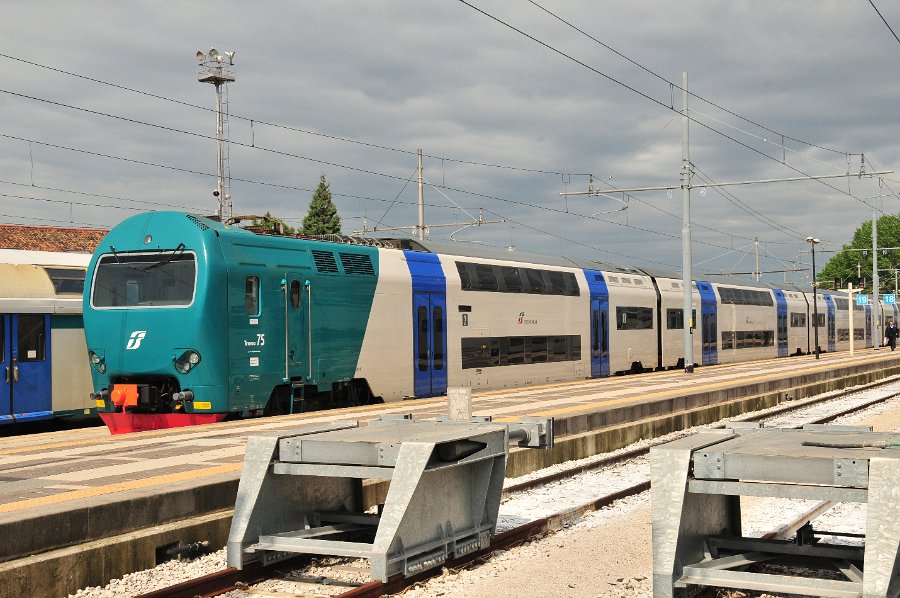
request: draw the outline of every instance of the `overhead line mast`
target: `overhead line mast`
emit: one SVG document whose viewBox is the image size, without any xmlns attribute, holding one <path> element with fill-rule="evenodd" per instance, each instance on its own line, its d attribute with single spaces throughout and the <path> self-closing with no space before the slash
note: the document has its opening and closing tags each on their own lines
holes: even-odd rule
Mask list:
<svg viewBox="0 0 900 598">
<path fill-rule="evenodd" d="M 424 187 L 423 164 L 423 151 L 420 147 L 417 151 L 418 209 L 418 223 L 414 226 L 382 227 L 376 226 L 369 230 L 367 220 L 364 221 L 362 230 L 353 231 L 353 235 L 363 235 L 369 232 L 380 232 L 404 230 L 412 230 L 420 242 L 425 240 L 429 227 L 462 227 L 450 234 L 450 238 L 454 240 L 453 235 L 469 227 L 490 224 L 498 224 L 506 222 L 502 220 L 484 221 L 483 216 L 483 208 L 480 212 L 478 219 L 467 222 L 446 223 L 426 225 L 424 213 Z"/>
</svg>

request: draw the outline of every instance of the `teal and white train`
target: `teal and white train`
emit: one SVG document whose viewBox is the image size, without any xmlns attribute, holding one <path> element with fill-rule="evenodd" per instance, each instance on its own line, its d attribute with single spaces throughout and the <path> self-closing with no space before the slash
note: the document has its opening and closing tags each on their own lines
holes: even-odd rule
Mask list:
<svg viewBox="0 0 900 598">
<path fill-rule="evenodd" d="M 448 386 L 492 389 L 561 382 L 628 372 L 683 367 L 682 281 L 670 275 L 600 263 L 486 249 L 474 245 L 339 237 L 327 240 L 261 234 L 204 217 L 176 212 L 156 212 L 131 217 L 109 232 L 90 261 L 84 299 L 84 320 L 96 407 L 113 432 L 153 429 L 315 408 L 444 395 Z M 695 317 L 694 352 L 698 366 L 809 353 L 814 311 L 812 294 L 726 279 L 703 279 L 694 284 Z M 833 294 L 818 294 L 821 350 L 836 351 L 849 345 L 848 301 Z M 854 337 L 871 346 L 872 312 L 861 307 L 854 324 Z"/>
</svg>

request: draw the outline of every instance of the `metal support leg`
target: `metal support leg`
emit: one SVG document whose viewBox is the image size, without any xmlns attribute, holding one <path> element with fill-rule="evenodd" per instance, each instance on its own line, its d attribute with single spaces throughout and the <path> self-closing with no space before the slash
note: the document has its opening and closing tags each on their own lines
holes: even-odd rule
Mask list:
<svg viewBox="0 0 900 598">
<path fill-rule="evenodd" d="M 869 480 L 863 584 L 863 598 L 875 598 L 894 597 L 900 594 L 900 580 L 898 580 L 898 550 L 900 542 L 900 487 L 897 482 L 900 478 L 900 459 L 892 458 L 874 458 L 869 461 Z"/>
<path fill-rule="evenodd" d="M 674 442 L 651 450 L 651 488 L 653 567 L 653 598 L 673 598 L 677 581 L 681 576 L 685 565 L 699 562 L 705 557 L 705 541 L 708 536 L 723 534 L 740 535 L 740 521 L 739 502 L 736 498 L 722 495 L 694 494 L 687 492 L 687 482 L 692 451 L 701 447 L 721 441 L 724 436 L 720 433 L 709 433 Z"/>
</svg>

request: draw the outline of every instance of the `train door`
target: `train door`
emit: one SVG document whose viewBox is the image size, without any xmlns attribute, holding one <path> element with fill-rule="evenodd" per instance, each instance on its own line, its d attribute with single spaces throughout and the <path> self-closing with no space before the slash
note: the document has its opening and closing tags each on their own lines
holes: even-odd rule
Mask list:
<svg viewBox="0 0 900 598">
<path fill-rule="evenodd" d="M 865 305 L 865 346 L 869 348 L 873 347 L 872 326 L 872 305 Z"/>
<path fill-rule="evenodd" d="M 830 294 L 824 293 L 823 294 L 826 304 L 826 319 L 827 341 L 827 349 L 830 353 L 836 351 L 836 335 L 835 312 L 835 303 Z"/>
<path fill-rule="evenodd" d="M 415 366 L 415 396 L 423 397 L 440 395 L 446 393 L 447 379 L 445 358 L 446 348 L 446 298 L 438 293 L 426 293 L 416 292 L 413 301 L 415 324 L 414 344 Z"/>
<path fill-rule="evenodd" d="M 50 343 L 50 316 L 43 314 L 3 314 L 2 319 L 2 352 L 4 372 L 2 390 L 0 401 L 0 421 L 25 421 L 52 418 Z"/>
<path fill-rule="evenodd" d="M 602 273 L 598 271 L 585 269 L 584 272 L 590 292 L 590 332 L 591 377 L 609 376 L 610 372 L 609 337 L 609 307 L 608 290 Z"/>
<path fill-rule="evenodd" d="M 783 290 L 776 289 L 773 291 L 776 301 L 776 330 L 777 352 L 777 357 L 786 357 L 788 354 L 788 311 L 786 299 Z"/>
<path fill-rule="evenodd" d="M 228 352 L 229 396 L 219 404 L 221 410 L 255 410 L 264 408 L 268 403 L 272 389 L 283 376 L 283 364 L 280 347 L 281 339 L 280 288 L 276 286 L 279 279 L 270 275 L 268 270 L 261 266 L 241 265 L 229 270 L 229 320 L 228 327 L 231 343 Z"/>
<path fill-rule="evenodd" d="M 414 393 L 416 397 L 438 396 L 447 392 L 447 350 L 446 281 L 437 255 L 411 251 L 404 251 L 412 279 L 413 303 L 413 341 Z"/>
<path fill-rule="evenodd" d="M 0 384 L 0 423 L 10 423 L 13 421 L 12 414 L 12 378 L 10 342 L 11 318 L 10 314 L 1 314 L 0 319 L 0 350 L 4 375 Z"/>
<path fill-rule="evenodd" d="M 292 387 L 301 387 L 303 379 L 312 377 L 309 335 L 310 330 L 308 316 L 310 312 L 310 300 L 309 285 L 303 273 L 287 271 L 282 283 L 284 298 L 284 382 L 291 382 Z"/>
<path fill-rule="evenodd" d="M 696 284 L 701 298 L 701 335 L 702 357 L 702 365 L 712 365 L 718 362 L 717 352 L 718 344 L 717 340 L 718 336 L 717 325 L 717 304 L 715 294 L 711 284 L 707 282 L 698 281 Z"/>
</svg>

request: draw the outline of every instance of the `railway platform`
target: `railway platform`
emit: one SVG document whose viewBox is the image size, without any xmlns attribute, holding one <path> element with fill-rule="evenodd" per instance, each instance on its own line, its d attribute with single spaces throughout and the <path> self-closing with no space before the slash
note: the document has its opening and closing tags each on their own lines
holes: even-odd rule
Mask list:
<svg viewBox="0 0 900 598">
<path fill-rule="evenodd" d="M 447 414 L 446 396 L 409 401 L 113 436 L 103 427 L 0 439 L 0 529 L 7 541 L 0 544 L 0 595 L 50 595 L 98 584 L 167 559 L 170 548 L 203 540 L 218 548 L 226 544 L 248 434 L 287 431 L 306 424 L 372 419 L 387 414 L 411 414 L 418 420 Z M 490 416 L 496 421 L 513 421 L 525 416 L 554 417 L 555 447 L 540 451 L 517 450 L 510 454 L 506 472 L 510 478 L 558 463 L 620 448 L 636 441 L 829 391 L 871 383 L 900 374 L 900 353 L 867 349 L 855 354 L 835 353 L 741 364 L 699 367 L 692 374 L 676 371 L 550 384 L 483 392 L 474 391 L 472 405 L 473 416 Z M 365 487 L 365 499 L 372 504 L 383 502 L 384 484 L 371 483 Z"/>
</svg>

